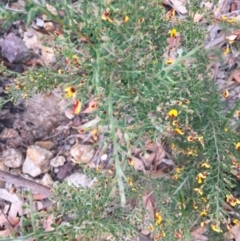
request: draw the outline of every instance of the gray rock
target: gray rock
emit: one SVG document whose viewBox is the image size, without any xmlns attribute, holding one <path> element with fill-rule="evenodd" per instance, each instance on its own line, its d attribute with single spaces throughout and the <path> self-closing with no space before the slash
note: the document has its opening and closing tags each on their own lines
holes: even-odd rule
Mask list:
<svg viewBox="0 0 240 241">
<path fill-rule="evenodd" d="M 45 186 L 52 187 L 53 183 L 53 182 L 52 178 L 50 174 L 46 173 L 43 177 L 41 181 L 40 182 L 41 184 Z"/>
<path fill-rule="evenodd" d="M 24 162 L 23 167 L 22 169 L 23 173 L 29 174 L 30 176 L 35 177 L 39 176 L 42 172 L 41 168 L 35 164 L 35 163 L 31 161 L 29 157 L 26 157 L 25 161 Z"/>
<path fill-rule="evenodd" d="M 50 165 L 49 165 L 51 157 L 53 156 L 51 152 L 42 148 L 38 146 L 29 146 L 27 150 L 27 155 L 25 160 L 23 164 L 23 173 L 26 173 L 32 176 L 33 177 L 35 177 L 43 173 L 47 173 L 50 169 Z"/>
<path fill-rule="evenodd" d="M 65 162 L 66 161 L 64 157 L 62 156 L 58 156 L 50 160 L 50 165 L 54 167 L 58 167 L 63 165 Z"/>
<path fill-rule="evenodd" d="M 86 164 L 90 162 L 92 159 L 94 155 L 95 151 L 93 147 L 89 145 L 85 145 L 77 144 L 73 146 L 70 151 L 70 155 L 74 158 L 76 163 L 82 163 Z"/>
<path fill-rule="evenodd" d="M 57 104 L 58 98 L 54 94 L 46 96 L 43 96 L 39 94 L 37 94 L 32 97 L 32 98 L 27 100 L 26 103 L 26 109 L 23 113 L 21 117 L 22 119 L 27 120 L 33 124 L 31 127 L 31 132 L 35 139 L 41 139 L 48 135 L 54 126 L 65 118 L 61 113 L 59 108 Z"/>
<path fill-rule="evenodd" d="M 26 46 L 22 39 L 19 38 L 12 33 L 9 33 L 5 39 L 1 42 L 1 50 L 2 56 L 6 58 L 10 63 L 25 63 L 29 61 L 33 57 L 31 52 Z"/>
<path fill-rule="evenodd" d="M 3 150 L 2 156 L 5 165 L 11 168 L 16 168 L 20 167 L 23 163 L 23 157 L 21 152 L 13 148 L 9 148 L 11 149 L 8 149 L 4 151 Z"/>
<path fill-rule="evenodd" d="M 72 185 L 78 187 L 89 187 L 89 188 L 93 187 L 95 182 L 96 182 L 96 181 L 95 177 L 93 180 L 87 177 L 86 175 L 79 173 L 75 172 L 77 173 L 74 173 L 67 177 L 66 178 L 65 180 L 67 181 L 68 185 Z"/>
</svg>

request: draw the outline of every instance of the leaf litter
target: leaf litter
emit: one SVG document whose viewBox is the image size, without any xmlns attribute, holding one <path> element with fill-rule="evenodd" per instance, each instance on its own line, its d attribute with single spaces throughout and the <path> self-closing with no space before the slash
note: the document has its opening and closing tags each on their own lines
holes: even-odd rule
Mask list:
<svg viewBox="0 0 240 241">
<path fill-rule="evenodd" d="M 213 77 L 218 85 L 220 90 L 230 89 L 234 89 L 239 92 L 240 74 L 237 68 L 238 62 L 237 58 L 238 54 L 231 45 L 231 42 L 236 42 L 240 40 L 240 36 L 239 31 L 229 29 L 228 33 L 225 33 L 217 23 L 208 27 L 209 38 L 205 42 L 205 49 L 220 48 L 223 53 L 224 46 L 230 46 L 231 52 L 226 53 L 224 60 L 224 65 L 215 61 L 209 68 L 213 68 Z M 54 22 L 44 23 L 45 17 L 37 18 L 35 22 L 24 34 L 24 41 L 27 48 L 31 49 L 37 58 L 26 62 L 27 65 L 34 67 L 38 64 L 45 66 L 55 66 L 56 58 L 53 47 L 45 46 L 46 43 L 50 46 L 54 38 L 49 33 L 56 31 L 61 34 L 61 26 L 55 26 Z M 131 145 L 132 152 L 129 156 L 129 164 L 133 166 L 135 170 L 141 171 L 148 176 L 156 178 L 168 178 L 168 172 L 163 171 L 169 168 L 171 169 L 176 168 L 176 164 L 170 158 L 169 160 L 165 150 L 165 146 L 162 142 L 152 143 L 148 139 L 144 149 L 139 149 Z M 11 208 L 5 213 L 0 215 L 0 226 L 5 225 L 5 230 L 1 231 L 0 236 L 7 236 L 11 231 L 12 226 L 19 225 L 19 220 L 18 216 L 23 214 L 22 206 L 24 202 L 15 194 L 11 194 L 4 189 L 0 189 L 1 198 L 11 203 Z M 216 6 L 209 2 L 202 2 L 200 3 L 204 11 L 213 11 L 212 17 L 219 21 L 225 21 L 229 22 L 237 21 L 240 17 L 240 11 L 234 1 L 220 0 Z M 93 143 L 100 142 L 103 138 L 107 127 L 98 127 L 99 118 L 85 122 L 74 128 L 79 132 L 76 137 L 82 139 L 84 143 L 89 142 Z M 167 40 L 168 45 L 163 55 L 167 64 L 173 64 L 181 54 L 181 34 L 173 31 Z M 147 191 L 143 196 L 143 203 L 148 212 L 143 222 L 145 226 L 140 228 L 142 233 L 148 236 L 149 232 L 146 227 L 150 221 L 154 220 L 156 211 L 154 207 L 154 200 L 152 191 Z M 178 18 L 185 18 L 190 14 L 186 6 L 187 2 L 180 0 L 166 0 L 162 2 L 178 14 Z M 61 167 L 57 177 L 59 180 L 63 180 L 72 173 L 73 165 L 70 161 Z M 78 111 L 82 114 L 91 114 L 98 108 L 99 100 L 93 98 L 84 108 Z M 205 228 L 197 228 L 191 233 L 194 240 L 204 241 L 208 240 Z M 240 241 L 240 232 L 239 225 L 234 225 L 225 235 L 228 240 L 234 239 Z M 45 231 L 52 231 L 53 216 L 50 215 L 44 222 L 44 227 Z M 204 13 L 196 13 L 193 18 L 194 22 L 202 22 L 206 21 Z M 83 163 L 90 163 L 89 166 L 95 168 L 102 163 L 95 159 L 95 163 L 91 163 L 93 159 L 92 156 Z M 109 160 L 111 153 L 107 151 L 95 150 L 103 155 L 106 155 L 106 159 Z M 53 6 L 47 5 L 48 10 L 54 15 L 59 14 Z M 70 119 L 74 118 L 76 113 L 71 108 L 67 117 Z M 23 7 L 22 4 L 15 4 L 10 7 L 17 9 Z M 222 81 L 228 74 L 229 70 L 233 70 L 228 77 L 228 81 Z M 123 133 L 119 133 L 118 138 L 120 143 L 123 137 Z M 184 64 L 186 65 L 190 63 L 188 59 Z M 92 180 L 88 180 L 88 184 L 92 182 Z M 13 59 L 12 58 L 11 53 L 9 59 Z M 41 50 L 41 56 L 38 54 Z M 80 160 L 72 160 L 76 162 Z M 41 196 L 37 199 L 41 200 Z M 108 147 L 111 152 L 111 147 Z M 86 133 L 90 130 L 89 134 Z"/>
</svg>

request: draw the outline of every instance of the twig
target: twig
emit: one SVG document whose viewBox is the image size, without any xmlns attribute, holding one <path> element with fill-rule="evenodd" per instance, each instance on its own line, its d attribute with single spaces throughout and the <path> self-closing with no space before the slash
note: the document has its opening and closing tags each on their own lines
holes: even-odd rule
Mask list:
<svg viewBox="0 0 240 241">
<path fill-rule="evenodd" d="M 0 180 L 13 184 L 16 186 L 18 186 L 28 188 L 35 192 L 42 194 L 46 196 L 46 198 L 50 197 L 52 194 L 50 188 L 49 188 L 45 186 L 30 180 L 24 178 L 19 176 L 16 176 L 6 172 L 0 170 Z"/>
</svg>

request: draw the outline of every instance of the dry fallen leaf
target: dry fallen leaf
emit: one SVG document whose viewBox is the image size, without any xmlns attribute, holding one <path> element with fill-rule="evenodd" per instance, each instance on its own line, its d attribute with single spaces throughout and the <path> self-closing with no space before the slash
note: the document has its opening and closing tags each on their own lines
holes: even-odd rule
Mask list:
<svg viewBox="0 0 240 241">
<path fill-rule="evenodd" d="M 229 80 L 234 80 L 238 83 L 240 83 L 240 70 L 235 70 L 230 76 L 228 79 Z"/>
<path fill-rule="evenodd" d="M 238 224 L 232 227 L 229 231 L 224 234 L 225 238 L 228 240 L 236 239 L 234 240 L 236 241 L 240 241 L 240 223 L 238 223 Z"/>
<path fill-rule="evenodd" d="M 172 7 L 174 9 L 180 14 L 185 15 L 183 14 L 187 14 L 188 11 L 187 10 L 185 6 L 184 6 L 186 3 L 186 1 L 182 0 L 164 0 L 163 3 L 167 5 Z"/>
<path fill-rule="evenodd" d="M 147 235 L 151 232 L 150 231 L 148 227 L 150 223 L 152 223 L 155 217 L 154 202 L 153 195 L 152 197 L 152 192 L 146 191 L 142 198 L 145 207 L 148 212 L 145 215 L 143 219 L 143 227 L 141 229 L 141 233 L 145 235 Z"/>
<path fill-rule="evenodd" d="M 207 229 L 206 227 L 199 227 L 196 229 L 192 232 L 191 231 L 191 235 L 193 239 L 193 241 L 207 241 L 209 240 L 207 236 L 203 235 L 206 233 Z"/>
<path fill-rule="evenodd" d="M 98 105 L 99 101 L 96 99 L 91 100 L 88 104 L 88 107 L 83 111 L 81 112 L 84 113 L 91 113 L 95 111 L 98 107 Z"/>
<path fill-rule="evenodd" d="M 53 214 L 52 214 L 48 216 L 46 220 L 44 220 L 43 226 L 44 230 L 48 232 L 48 231 L 52 231 L 55 229 L 51 226 L 53 223 L 54 218 Z"/>
</svg>

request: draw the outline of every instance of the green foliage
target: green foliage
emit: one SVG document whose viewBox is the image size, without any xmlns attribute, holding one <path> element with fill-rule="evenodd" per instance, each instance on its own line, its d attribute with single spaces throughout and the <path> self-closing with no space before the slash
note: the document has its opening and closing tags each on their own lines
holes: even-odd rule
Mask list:
<svg viewBox="0 0 240 241">
<path fill-rule="evenodd" d="M 48 233 L 40 233 L 36 217 L 31 223 L 35 230 L 23 229 L 26 235 L 33 232 L 34 236 L 52 240 L 71 240 L 75 238 L 89 238 L 96 237 L 100 240 L 105 240 L 109 234 L 112 240 L 129 240 L 137 231 L 137 227 L 155 227 L 152 236 L 166 235 L 163 240 L 175 240 L 177 235 L 184 236 L 189 241 L 191 231 L 204 221 L 210 226 L 214 224 L 225 231 L 224 222 L 230 218 L 221 205 L 236 183 L 235 178 L 232 174 L 232 161 L 240 155 L 235 146 L 239 140 L 234 130 L 224 131 L 233 113 L 228 116 L 222 111 L 223 107 L 221 97 L 209 75 L 207 68 L 208 58 L 202 44 L 205 34 L 204 26 L 185 19 L 177 22 L 166 21 L 165 10 L 158 1 L 133 0 L 122 2 L 116 1 L 108 5 L 101 1 L 80 1 L 74 9 L 63 0 L 53 4 L 57 10 L 65 9 L 65 17 L 61 18 L 52 14 L 42 6 L 29 2 L 24 9 L 30 13 L 26 16 L 27 24 L 37 14 L 44 13 L 51 19 L 63 26 L 64 34 L 54 39 L 59 68 L 45 67 L 33 70 L 16 76 L 16 84 L 22 83 L 19 90 L 13 84 L 11 91 L 13 97 L 20 96 L 28 97 L 33 94 L 49 91 L 58 86 L 64 87 L 73 86 L 77 92 L 77 97 L 83 104 L 93 97 L 99 99 L 99 107 L 94 114 L 100 116 L 102 125 L 110 126 L 105 141 L 113 144 L 113 153 L 112 160 L 116 168 L 115 176 L 109 178 L 106 186 L 106 177 L 91 170 L 85 170 L 89 175 L 97 176 L 98 182 L 95 188 L 89 189 L 69 187 L 64 184 L 55 185 L 54 192 L 59 202 L 51 209 L 55 219 L 54 225 L 55 230 Z M 168 179 L 156 179 L 145 176 L 142 172 L 135 171 L 127 162 L 131 155 L 130 146 L 143 147 L 146 138 L 154 141 L 164 140 L 172 149 L 171 154 L 179 169 L 169 171 Z M 174 64 L 166 65 L 163 55 L 166 49 L 170 31 L 174 26 L 181 35 L 181 49 Z M 143 223 L 146 212 L 142 198 L 146 190 L 151 190 L 155 197 L 154 210 L 161 214 L 163 220 L 160 224 L 153 220 Z M 102 15 L 107 9 L 114 22 L 102 20 Z M 124 142 L 119 142 L 116 132 L 118 128 L 124 135 Z M 172 119 L 168 116 L 169 110 L 177 110 L 179 115 Z M 12 18 L 14 14 L 3 13 L 3 18 Z M 133 181 L 133 187 L 128 186 L 128 177 Z M 125 16 L 129 16 L 129 22 L 122 21 Z M 70 60 L 70 65 L 66 66 L 66 59 Z M 27 218 L 25 227 L 30 225 Z M 207 163 L 211 168 L 203 167 Z M 88 43 L 82 43 L 83 38 Z M 77 56 L 75 63 L 73 55 Z M 173 122 L 178 121 L 178 126 Z M 135 204 L 130 204 L 133 199 Z M 207 214 L 201 214 L 205 210 Z"/>
</svg>

